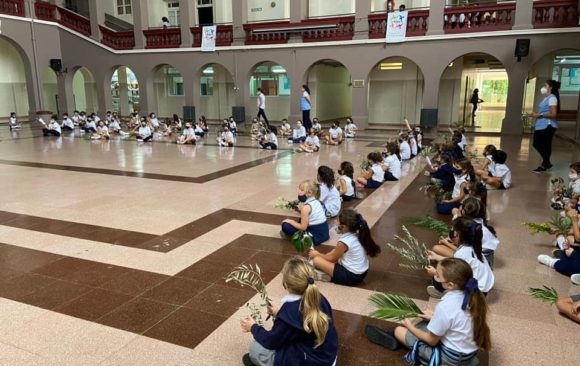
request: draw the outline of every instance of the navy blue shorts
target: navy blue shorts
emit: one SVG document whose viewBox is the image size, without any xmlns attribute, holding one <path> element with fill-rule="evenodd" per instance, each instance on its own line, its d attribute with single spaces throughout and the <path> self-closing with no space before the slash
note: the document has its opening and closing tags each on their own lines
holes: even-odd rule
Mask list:
<svg viewBox="0 0 580 366">
<path fill-rule="evenodd" d="M 375 189 L 381 186 L 382 182 L 378 182 L 373 180 L 374 179 L 370 179 L 367 181 L 366 188 L 373 189 Z"/>
<path fill-rule="evenodd" d="M 394 176 L 391 172 L 385 172 L 384 177 L 385 175 L 385 181 L 398 181 L 399 179 L 395 177 Z"/>
<path fill-rule="evenodd" d="M 337 284 L 347 286 L 355 286 L 362 282 L 367 274 L 368 270 L 361 274 L 355 274 L 351 272 L 346 269 L 340 264 L 336 262 L 331 280 L 331 282 Z"/>
<path fill-rule="evenodd" d="M 498 190 L 506 190 L 505 185 L 504 187 L 503 181 L 498 188 Z"/>
</svg>

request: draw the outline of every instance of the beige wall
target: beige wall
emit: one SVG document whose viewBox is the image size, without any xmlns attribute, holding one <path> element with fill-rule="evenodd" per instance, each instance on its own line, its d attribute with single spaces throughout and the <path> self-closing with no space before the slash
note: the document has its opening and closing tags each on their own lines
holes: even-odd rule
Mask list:
<svg viewBox="0 0 580 366">
<path fill-rule="evenodd" d="M 11 112 L 16 112 L 19 117 L 28 114 L 28 104 L 26 79 L 24 71 L 24 65 L 21 57 L 17 50 L 7 41 L 0 38 L 0 117 L 9 116 Z"/>
<path fill-rule="evenodd" d="M 209 96 L 200 96 L 200 104 L 196 111 L 198 115 L 205 115 L 206 118 L 212 120 L 220 120 L 229 117 L 232 112 L 232 108 L 235 103 L 235 99 L 234 82 L 229 72 L 218 64 L 212 65 L 214 72 L 213 76 L 214 80 L 213 89 L 213 95 Z M 201 89 L 201 85 L 196 85 L 197 90 Z"/>
<path fill-rule="evenodd" d="M 257 21 L 279 20 L 286 19 L 290 17 L 290 0 L 275 0 L 271 1 L 259 0 L 248 0 L 248 21 L 252 22 Z M 271 7 L 272 2 L 276 7 Z"/>
<path fill-rule="evenodd" d="M 308 0 L 308 17 L 313 17 L 328 16 L 339 15 L 354 14 L 355 10 L 355 0 Z M 367 1 L 365 0 L 358 0 L 361 1 Z"/>
<path fill-rule="evenodd" d="M 125 14 L 121 15 L 117 14 L 117 0 L 100 0 L 104 2 L 103 3 L 104 10 L 106 14 L 109 14 L 122 20 L 131 24 L 133 24 L 133 16 L 132 14 L 128 15 Z M 144 1 L 142 0 L 131 0 L 134 1 Z"/>
<path fill-rule="evenodd" d="M 56 97 L 58 94 L 58 88 L 56 75 L 52 69 L 48 68 L 44 68 L 42 75 L 42 84 L 43 94 L 44 110 L 50 111 L 56 114 L 58 109 L 57 106 Z"/>
<path fill-rule="evenodd" d="M 336 67 L 323 64 L 317 64 L 310 69 L 308 75 L 308 85 L 311 91 L 311 95 L 313 106 L 311 113 L 311 117 L 318 117 L 321 121 L 344 118 L 352 115 L 352 98 L 351 75 L 349 71 L 343 66 Z"/>
</svg>

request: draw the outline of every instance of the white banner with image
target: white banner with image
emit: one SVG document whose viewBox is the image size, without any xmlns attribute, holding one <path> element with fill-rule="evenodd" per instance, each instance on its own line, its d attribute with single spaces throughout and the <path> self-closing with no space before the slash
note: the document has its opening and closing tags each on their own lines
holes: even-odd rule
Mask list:
<svg viewBox="0 0 580 366">
<path fill-rule="evenodd" d="M 408 15 L 408 11 L 395 11 L 387 14 L 387 22 L 386 43 L 400 43 L 405 41 Z"/>
<path fill-rule="evenodd" d="M 214 26 L 204 26 L 202 29 L 202 33 L 201 52 L 215 52 L 216 42 L 217 28 L 214 24 Z"/>
</svg>

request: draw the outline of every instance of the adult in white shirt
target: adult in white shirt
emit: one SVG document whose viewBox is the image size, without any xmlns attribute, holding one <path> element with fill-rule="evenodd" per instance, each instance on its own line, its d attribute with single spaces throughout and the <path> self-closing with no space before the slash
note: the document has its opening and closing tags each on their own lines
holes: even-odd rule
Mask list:
<svg viewBox="0 0 580 366">
<path fill-rule="evenodd" d="M 67 131 L 73 131 L 74 129 L 74 121 L 69 118 L 67 113 L 63 113 L 63 118 L 61 126 L 62 130 Z"/>
<path fill-rule="evenodd" d="M 300 105 L 302 113 L 302 119 L 307 130 L 309 133 L 312 126 L 312 122 L 310 118 L 310 114 L 312 107 L 312 102 L 310 96 L 310 90 L 307 85 L 303 85 L 301 90 L 302 94 L 301 96 Z"/>
<path fill-rule="evenodd" d="M 153 134 L 151 130 L 144 121 L 142 121 L 138 131 L 137 140 L 138 141 L 147 142 L 151 142 L 153 138 Z"/>
<path fill-rule="evenodd" d="M 50 123 L 42 129 L 44 137 L 45 136 L 53 136 L 60 137 L 61 135 L 61 128 L 57 121 L 57 115 L 52 115 Z"/>
<path fill-rule="evenodd" d="M 301 143 L 305 141 L 306 139 L 306 130 L 302 124 L 302 121 L 296 121 L 296 126 L 293 131 L 292 142 L 295 143 Z"/>
<path fill-rule="evenodd" d="M 178 144 L 191 144 L 195 145 L 196 143 L 196 138 L 195 131 L 192 127 L 190 123 L 186 123 L 185 127 L 183 130 L 181 135 L 176 142 Z"/>
<path fill-rule="evenodd" d="M 268 127 L 269 126 L 269 122 L 267 117 L 265 113 L 266 103 L 266 98 L 261 88 L 257 88 L 257 104 L 258 112 L 257 117 L 259 120 L 261 116 Z"/>
<path fill-rule="evenodd" d="M 338 121 L 334 121 L 331 126 L 326 137 L 326 142 L 331 145 L 337 145 L 343 142 L 343 132 L 339 125 Z"/>
</svg>

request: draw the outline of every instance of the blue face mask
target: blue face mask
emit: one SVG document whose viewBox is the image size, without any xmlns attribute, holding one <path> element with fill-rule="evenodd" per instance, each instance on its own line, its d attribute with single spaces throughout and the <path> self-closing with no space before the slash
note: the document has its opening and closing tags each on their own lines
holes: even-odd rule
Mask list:
<svg viewBox="0 0 580 366">
<path fill-rule="evenodd" d="M 307 201 L 307 196 L 305 195 L 298 195 L 298 198 L 299 202 L 303 203 Z"/>
</svg>

